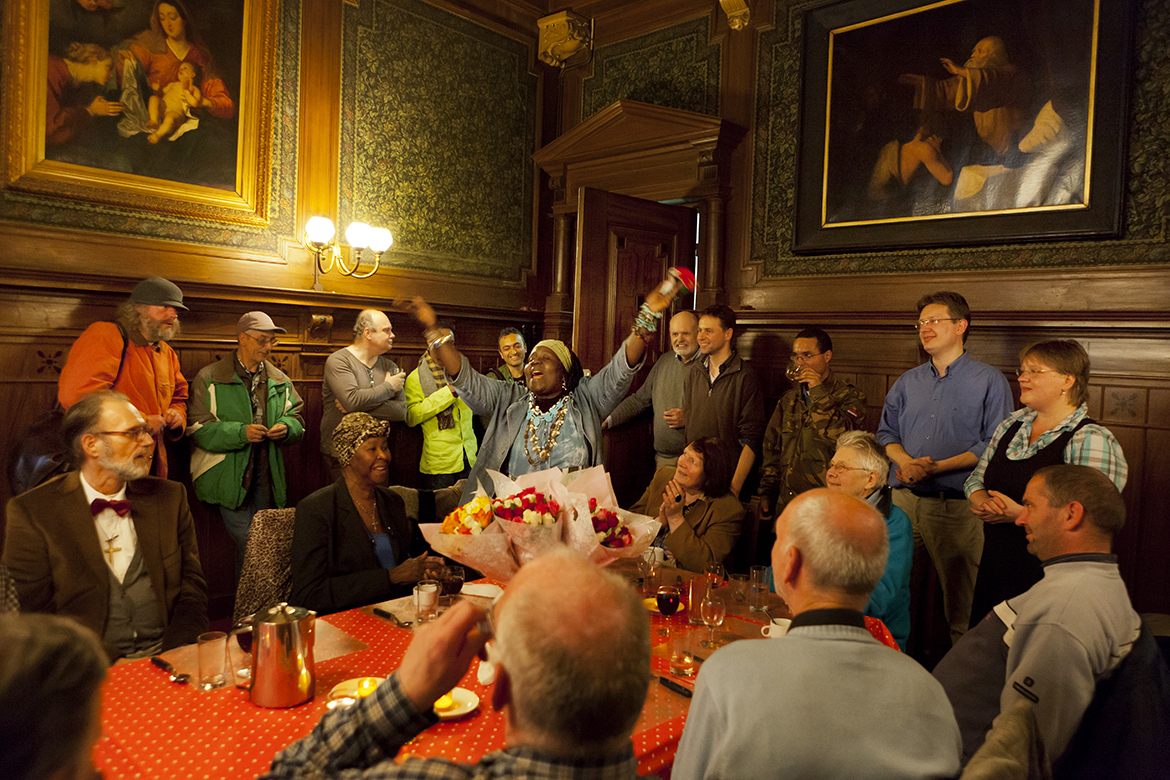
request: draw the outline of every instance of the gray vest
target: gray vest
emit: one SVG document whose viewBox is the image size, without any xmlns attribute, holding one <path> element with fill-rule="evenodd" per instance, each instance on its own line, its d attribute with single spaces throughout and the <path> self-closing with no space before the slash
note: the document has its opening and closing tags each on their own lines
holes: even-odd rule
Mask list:
<svg viewBox="0 0 1170 780">
<path fill-rule="evenodd" d="M 134 654 L 160 643 L 165 629 L 165 621 L 149 576 L 144 564 L 140 548 L 136 548 L 134 555 L 122 582 L 118 581 L 112 571 L 107 568 L 109 580 L 109 612 L 103 639 L 108 644 L 118 648 L 126 655 Z"/>
</svg>

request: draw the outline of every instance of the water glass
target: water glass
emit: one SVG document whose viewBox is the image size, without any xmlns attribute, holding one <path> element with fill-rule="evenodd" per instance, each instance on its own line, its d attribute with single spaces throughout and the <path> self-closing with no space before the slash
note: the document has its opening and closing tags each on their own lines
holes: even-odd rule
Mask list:
<svg viewBox="0 0 1170 780">
<path fill-rule="evenodd" d="M 687 582 L 685 591 L 688 623 L 692 625 L 703 625 L 700 615 L 700 605 L 710 589 L 710 582 L 705 576 L 697 576 L 692 578 Z"/>
<path fill-rule="evenodd" d="M 437 580 L 421 580 L 414 588 L 414 595 L 417 619 L 418 623 L 427 623 L 436 619 L 438 615 L 438 607 L 441 585 Z"/>
<path fill-rule="evenodd" d="M 197 648 L 199 672 L 199 685 L 204 690 L 211 690 L 221 688 L 227 684 L 229 668 L 227 646 L 227 633 L 220 631 L 214 631 L 199 635 L 197 639 Z"/>
<path fill-rule="evenodd" d="M 749 578 L 747 574 L 741 574 L 738 573 L 730 575 L 730 583 L 733 601 L 741 604 L 746 603 L 748 590 Z"/>
<path fill-rule="evenodd" d="M 750 570 L 750 577 L 748 599 L 750 611 L 764 612 L 767 606 L 769 589 L 766 580 L 766 566 L 752 566 Z"/>
<path fill-rule="evenodd" d="M 695 675 L 696 671 L 696 663 L 692 654 L 683 650 L 678 650 L 671 654 L 669 662 L 669 670 L 671 675 L 682 677 L 691 677 Z"/>
</svg>

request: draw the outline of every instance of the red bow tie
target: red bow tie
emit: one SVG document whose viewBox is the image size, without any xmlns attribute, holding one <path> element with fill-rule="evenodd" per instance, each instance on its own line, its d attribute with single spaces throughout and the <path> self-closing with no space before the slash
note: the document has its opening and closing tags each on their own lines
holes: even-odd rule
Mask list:
<svg viewBox="0 0 1170 780">
<path fill-rule="evenodd" d="M 90 508 L 92 515 L 96 516 L 107 508 L 113 509 L 119 517 L 125 517 L 131 507 L 131 502 L 128 500 L 118 500 L 110 501 L 103 498 L 98 498 L 91 501 Z"/>
</svg>

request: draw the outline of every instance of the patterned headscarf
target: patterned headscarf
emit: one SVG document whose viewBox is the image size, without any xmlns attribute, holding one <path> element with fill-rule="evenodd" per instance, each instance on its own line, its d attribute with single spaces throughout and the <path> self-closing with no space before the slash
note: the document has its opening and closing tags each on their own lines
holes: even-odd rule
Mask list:
<svg viewBox="0 0 1170 780">
<path fill-rule="evenodd" d="M 547 339 L 539 342 L 532 348 L 534 350 L 539 347 L 544 347 L 550 350 L 555 354 L 562 364 L 566 372 L 571 370 L 572 361 L 571 352 L 565 343 L 559 340 Z"/>
<path fill-rule="evenodd" d="M 333 433 L 332 440 L 337 459 L 343 468 L 349 464 L 355 451 L 359 448 L 364 441 L 370 438 L 387 436 L 389 425 L 387 421 L 379 420 L 364 412 L 356 412 L 345 415 Z"/>
</svg>

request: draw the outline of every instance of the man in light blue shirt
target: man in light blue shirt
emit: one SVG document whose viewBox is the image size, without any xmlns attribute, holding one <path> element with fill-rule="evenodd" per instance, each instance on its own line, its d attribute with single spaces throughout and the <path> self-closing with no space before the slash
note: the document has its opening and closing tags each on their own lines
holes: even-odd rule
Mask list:
<svg viewBox="0 0 1170 780">
<path fill-rule="evenodd" d="M 973 513 L 962 488 L 999 423 L 1014 411 L 1010 386 L 1001 371 L 968 357 L 964 347 L 969 330 L 970 310 L 963 296 L 953 292 L 937 292 L 923 297 L 918 303 L 919 315 L 917 325 L 920 341 L 931 360 L 901 375 L 887 394 L 877 437 L 892 463 L 889 481 L 894 490 L 894 503 L 910 517 L 914 533 L 915 559 L 928 553 L 937 571 L 943 590 L 944 610 L 954 643 L 968 626 L 975 580 L 982 548 L 982 523 Z"/>
</svg>

